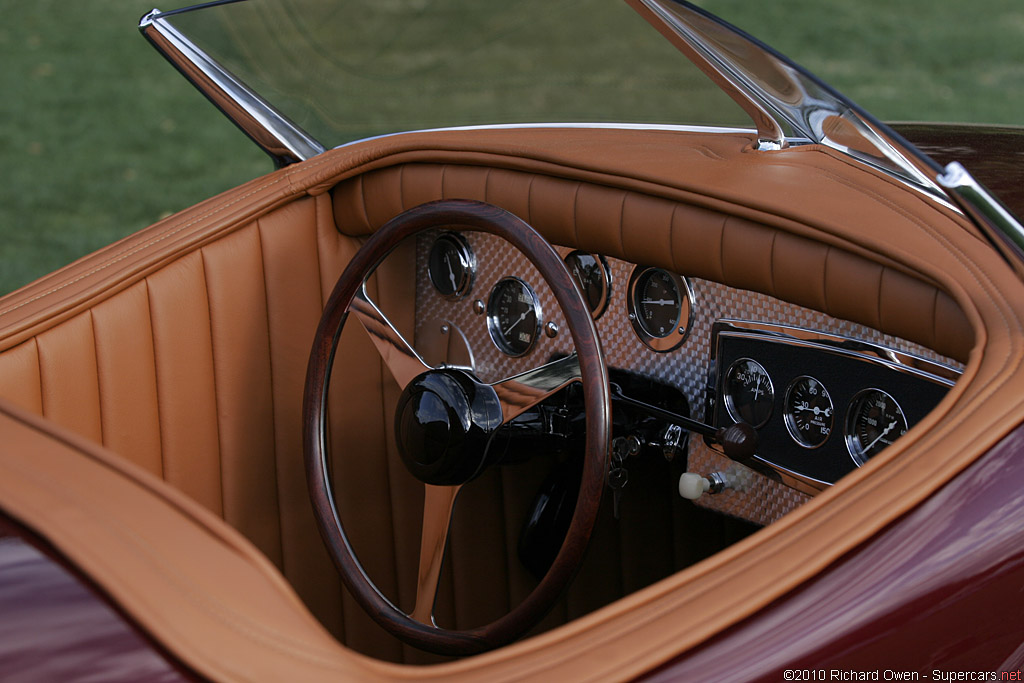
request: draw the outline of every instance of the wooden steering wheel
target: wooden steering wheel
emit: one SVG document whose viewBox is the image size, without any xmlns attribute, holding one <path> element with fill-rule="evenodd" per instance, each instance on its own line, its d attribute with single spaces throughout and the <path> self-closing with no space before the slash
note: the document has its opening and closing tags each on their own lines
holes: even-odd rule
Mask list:
<svg viewBox="0 0 1024 683">
<path fill-rule="evenodd" d="M 475 654 L 511 642 L 543 617 L 576 573 L 594 525 L 606 477 L 611 423 L 608 376 L 592 318 L 561 258 L 547 241 L 522 220 L 495 206 L 467 200 L 442 200 L 422 205 L 400 214 L 375 232 L 349 263 L 330 296 L 317 329 L 309 361 L 303 403 L 304 455 L 308 486 L 319 529 L 345 584 L 359 605 L 387 631 L 411 645 L 437 653 L 453 655 Z M 582 381 L 586 422 L 585 454 L 580 491 L 565 541 L 546 574 L 522 602 L 489 624 L 468 630 L 446 630 L 434 624 L 433 609 L 453 506 L 460 488 L 488 467 L 486 444 L 496 429 L 575 380 Z M 573 355 L 495 383 L 485 385 L 465 370 L 428 366 L 367 295 L 365 281 L 397 244 L 417 232 L 438 227 L 485 232 L 502 237 L 525 254 L 549 284 L 564 314 L 577 351 Z M 396 408 L 395 433 L 407 469 L 426 486 L 415 607 L 408 615 L 389 601 L 369 578 L 353 552 L 335 506 L 328 471 L 326 397 L 336 346 L 349 312 L 363 325 L 403 393 Z"/>
</svg>

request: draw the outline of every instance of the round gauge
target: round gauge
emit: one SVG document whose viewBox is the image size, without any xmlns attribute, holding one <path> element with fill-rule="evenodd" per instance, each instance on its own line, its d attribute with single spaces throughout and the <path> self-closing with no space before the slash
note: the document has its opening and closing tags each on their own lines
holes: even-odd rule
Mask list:
<svg viewBox="0 0 1024 683">
<path fill-rule="evenodd" d="M 629 318 L 638 337 L 655 351 L 664 352 L 677 347 L 686 339 L 693 317 L 692 294 L 689 284 L 684 278 L 660 268 L 646 268 L 636 267 L 631 276 L 629 286 Z"/>
<path fill-rule="evenodd" d="M 816 448 L 822 445 L 829 437 L 833 426 L 834 412 L 832 401 L 825 387 L 817 380 L 809 376 L 800 376 L 790 385 L 786 394 L 784 415 L 787 428 L 794 441 L 807 448 Z"/>
<path fill-rule="evenodd" d="M 756 428 L 764 427 L 773 412 L 774 396 L 774 389 L 769 375 L 759 363 L 751 359 L 745 358 L 732 362 L 726 374 L 723 390 L 725 406 L 732 419 L 738 422 L 742 421 Z"/>
<path fill-rule="evenodd" d="M 538 334 L 541 322 L 541 310 L 539 302 L 533 290 L 522 280 L 512 277 L 508 277 L 499 281 L 491 291 L 487 306 L 487 323 L 491 338 L 501 351 L 511 356 L 521 356 L 528 352 L 534 344 Z"/>
<path fill-rule="evenodd" d="M 428 259 L 428 274 L 433 285 L 438 292 L 447 298 L 454 299 L 461 298 L 470 290 L 475 269 L 475 258 L 467 240 L 460 233 L 446 232 L 436 238 L 431 248 Z"/>
<path fill-rule="evenodd" d="M 567 268 L 578 286 L 591 313 L 593 319 L 598 319 L 606 309 L 611 287 L 611 274 L 607 263 L 603 257 L 576 250 L 570 253 L 564 259 Z"/>
<path fill-rule="evenodd" d="M 908 428 L 906 418 L 901 408 L 892 396 L 882 390 L 873 388 L 861 391 L 851 400 L 846 419 L 846 439 L 847 447 L 856 464 L 860 466 L 905 433 Z"/>
</svg>

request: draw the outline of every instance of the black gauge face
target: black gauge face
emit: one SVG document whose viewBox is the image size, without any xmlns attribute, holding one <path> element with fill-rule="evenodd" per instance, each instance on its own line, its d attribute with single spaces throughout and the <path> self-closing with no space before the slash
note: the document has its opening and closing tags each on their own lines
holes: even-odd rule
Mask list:
<svg viewBox="0 0 1024 683">
<path fill-rule="evenodd" d="M 490 335 L 500 350 L 511 356 L 522 356 L 531 349 L 538 335 L 541 315 L 539 303 L 532 289 L 520 279 L 510 277 L 499 281 L 492 290 L 487 304 L 487 322 Z"/>
<path fill-rule="evenodd" d="M 774 390 L 770 377 L 762 366 L 752 359 L 739 359 L 730 366 L 727 372 L 723 389 L 726 409 L 733 420 L 745 422 L 756 428 L 764 426 L 772 414 L 774 401 Z"/>
<path fill-rule="evenodd" d="M 604 258 L 580 251 L 573 251 L 565 257 L 564 261 L 570 273 L 582 292 L 586 303 L 594 319 L 600 318 L 606 308 L 610 292 L 611 280 L 610 272 Z"/>
<path fill-rule="evenodd" d="M 431 282 L 438 292 L 448 298 L 460 298 L 470 291 L 475 264 L 473 253 L 464 237 L 457 233 L 448 232 L 441 235 L 435 240 L 431 248 L 428 261 L 428 271 Z"/>
<path fill-rule="evenodd" d="M 904 413 L 894 398 L 884 391 L 877 389 L 867 389 L 857 394 L 851 402 L 848 410 L 846 424 L 846 440 L 848 449 L 857 465 L 862 465 L 884 448 L 890 445 L 907 431 L 908 427 Z"/>
<path fill-rule="evenodd" d="M 652 268 L 642 273 L 638 279 L 634 291 L 634 300 L 637 319 L 646 333 L 655 338 L 664 338 L 677 332 L 682 316 L 682 295 L 674 277 L 665 270 Z"/>
<path fill-rule="evenodd" d="M 692 320 L 694 307 L 692 289 L 685 278 L 662 269 L 636 267 L 629 278 L 627 302 L 629 318 L 634 331 L 642 342 L 656 352 L 668 352 L 680 346 L 686 340 Z"/>
<path fill-rule="evenodd" d="M 809 376 L 803 376 L 796 379 L 789 387 L 786 396 L 784 417 L 787 428 L 794 441 L 807 448 L 816 448 L 824 443 L 831 434 L 834 418 L 833 404 L 827 391 L 821 383 Z"/>
</svg>

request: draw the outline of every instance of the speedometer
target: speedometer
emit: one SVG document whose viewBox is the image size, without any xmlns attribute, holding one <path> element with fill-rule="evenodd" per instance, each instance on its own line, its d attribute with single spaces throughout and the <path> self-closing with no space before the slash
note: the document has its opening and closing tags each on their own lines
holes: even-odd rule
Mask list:
<svg viewBox="0 0 1024 683">
<path fill-rule="evenodd" d="M 523 281 L 514 277 L 508 277 L 499 281 L 492 290 L 487 305 L 487 320 L 488 330 L 493 341 L 500 350 L 510 356 L 522 356 L 532 348 L 536 340 L 541 322 L 541 310 L 539 302 L 533 290 Z"/>
</svg>

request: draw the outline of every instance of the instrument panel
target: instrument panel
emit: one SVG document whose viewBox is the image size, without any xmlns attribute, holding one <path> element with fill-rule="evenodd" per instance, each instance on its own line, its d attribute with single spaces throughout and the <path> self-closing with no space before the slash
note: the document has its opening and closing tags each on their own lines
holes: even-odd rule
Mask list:
<svg viewBox="0 0 1024 683">
<path fill-rule="evenodd" d="M 757 456 L 774 463 L 775 445 L 791 454 L 772 466 L 762 462 L 744 465 L 733 462 L 698 438 L 688 439 L 688 469 L 695 472 L 738 471 L 743 485 L 716 495 L 704 495 L 696 504 L 762 524 L 774 521 L 837 478 L 863 464 L 905 430 L 899 417 L 902 412 L 909 428 L 940 399 L 956 377 L 957 363 L 920 345 L 766 295 L 607 256 L 556 246 L 591 310 L 607 365 L 675 386 L 687 397 L 695 418 L 708 422 L 741 419 L 757 428 L 762 444 Z M 471 231 L 455 233 L 439 230 L 418 235 L 416 244 L 415 345 L 428 360 L 469 366 L 482 381 L 494 382 L 528 370 L 573 350 L 571 338 L 552 292 L 529 261 L 500 237 Z M 729 361 L 723 360 L 713 327 L 726 320 L 788 327 L 793 337 L 833 336 L 832 352 L 843 343 L 878 347 L 877 358 L 911 357 L 949 369 L 934 398 L 918 403 L 884 375 L 855 389 L 833 379 L 834 374 L 856 377 L 862 364 L 833 366 L 832 355 L 803 355 L 796 345 L 782 345 L 765 356 L 757 344 L 741 354 L 728 345 Z M 448 233 L 462 236 L 465 250 L 443 259 L 449 245 L 435 248 L 437 240 Z M 472 264 L 466 277 L 447 263 Z M 776 357 L 792 359 L 785 372 L 778 370 Z M 859 421 L 847 417 L 854 403 Z M 832 459 L 838 464 L 829 468 L 821 464 Z M 501 284 L 514 280 L 525 286 Z"/>
<path fill-rule="evenodd" d="M 949 365 L 904 353 L 883 346 L 819 331 L 761 322 L 722 319 L 713 325 L 711 378 L 707 402 L 714 426 L 725 426 L 741 420 L 757 428 L 758 453 L 746 464 L 808 494 L 820 491 L 863 464 L 902 435 L 936 406 L 960 374 Z"/>
</svg>

